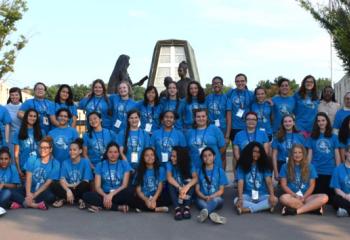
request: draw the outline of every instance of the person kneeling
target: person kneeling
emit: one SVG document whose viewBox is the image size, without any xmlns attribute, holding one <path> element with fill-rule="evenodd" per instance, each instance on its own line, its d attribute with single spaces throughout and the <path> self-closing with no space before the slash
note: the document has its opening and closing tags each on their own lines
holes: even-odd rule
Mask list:
<svg viewBox="0 0 350 240">
<path fill-rule="evenodd" d="M 308 163 L 306 155 L 306 151 L 302 144 L 294 144 L 291 150 L 288 163 L 283 165 L 280 172 L 281 182 L 281 187 L 285 193 L 280 197 L 280 201 L 283 206 L 282 211 L 282 215 L 295 215 L 313 211 L 321 215 L 323 214 L 323 207 L 328 201 L 328 196 L 325 194 L 312 194 L 315 187 L 315 180 L 317 177 L 316 171 L 313 165 Z"/>
</svg>

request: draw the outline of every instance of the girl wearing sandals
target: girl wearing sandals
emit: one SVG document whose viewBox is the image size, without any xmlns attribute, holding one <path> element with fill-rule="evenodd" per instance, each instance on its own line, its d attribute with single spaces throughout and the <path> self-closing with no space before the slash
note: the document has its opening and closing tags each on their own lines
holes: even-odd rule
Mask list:
<svg viewBox="0 0 350 240">
<path fill-rule="evenodd" d="M 20 180 L 19 175 L 15 166 L 11 164 L 11 157 L 9 149 L 6 147 L 4 147 L 0 149 L 0 209 L 3 208 L 8 208 L 16 205 L 16 203 L 10 203 L 13 201 L 12 196 L 14 194 L 14 189 L 20 184 Z"/>
<path fill-rule="evenodd" d="M 198 183 L 196 184 L 195 191 L 197 195 L 197 205 L 200 210 L 200 212 L 196 219 L 200 222 L 203 222 L 209 217 L 212 222 L 219 224 L 226 224 L 226 218 L 219 215 L 215 211 L 219 209 L 223 206 L 223 202 L 224 186 L 228 184 L 228 181 L 225 173 L 221 167 L 214 165 L 215 151 L 209 147 L 205 147 L 201 153 L 200 157 L 203 162 L 201 167 L 198 171 Z"/>
<path fill-rule="evenodd" d="M 59 179 L 59 174 L 60 166 L 58 161 L 52 157 L 53 146 L 53 142 L 51 137 L 48 136 L 43 138 L 40 142 L 39 147 L 40 157 L 33 157 L 29 158 L 26 164 L 25 168 L 26 172 L 26 176 L 25 189 L 22 189 L 21 193 L 16 201 L 18 204 L 17 208 L 22 207 L 26 207 L 40 209 L 45 210 L 49 209 L 47 204 L 53 203 L 55 200 L 55 195 L 51 192 L 51 187 L 52 182 Z"/>
<path fill-rule="evenodd" d="M 94 180 L 96 192 L 88 192 L 83 195 L 83 199 L 86 204 L 88 204 L 88 210 L 92 212 L 97 212 L 103 208 L 109 210 L 127 212 L 129 208 L 128 204 L 133 193 L 128 187 L 131 168 L 128 162 L 120 159 L 119 145 L 114 142 L 110 142 L 107 147 L 102 162 L 98 163 L 95 169 L 95 180 Z"/>
<path fill-rule="evenodd" d="M 283 165 L 280 172 L 281 182 L 281 187 L 285 193 L 280 197 L 280 201 L 283 206 L 282 215 L 294 215 L 314 211 L 318 211 L 319 214 L 323 215 L 323 210 L 322 206 L 326 204 L 328 200 L 328 196 L 325 194 L 313 194 L 315 187 L 315 180 L 317 177 L 316 171 L 312 164 L 308 163 L 306 151 L 303 145 L 299 144 L 294 144 L 291 150 L 289 160 L 286 164 Z"/>
<path fill-rule="evenodd" d="M 70 144 L 69 155 L 70 157 L 63 162 L 61 168 L 60 178 L 60 182 L 53 184 L 52 190 L 58 199 L 53 205 L 55 207 L 62 207 L 65 202 L 71 204 L 78 203 L 80 209 L 86 208 L 82 198 L 83 194 L 89 191 L 90 186 L 89 181 L 92 180 L 92 172 L 90 167 L 89 160 L 81 157 L 82 153 L 83 143 L 82 139 L 78 138 Z"/>
<path fill-rule="evenodd" d="M 190 207 L 194 190 L 194 186 L 197 182 L 198 178 L 195 170 L 191 164 L 189 154 L 187 148 L 183 147 L 175 146 L 172 151 L 170 159 L 166 166 L 167 168 L 167 177 L 169 194 L 171 198 L 175 211 L 175 220 L 189 219 L 191 218 Z"/>
<path fill-rule="evenodd" d="M 163 190 L 164 183 L 165 179 L 165 172 L 164 168 L 160 166 L 155 150 L 152 148 L 145 148 L 141 155 L 141 160 L 137 170 L 136 181 L 136 198 L 134 203 L 137 212 L 138 211 L 168 212 L 168 206 L 169 204 L 168 197 Z"/>
<path fill-rule="evenodd" d="M 269 209 L 272 213 L 278 201 L 274 194 L 274 190 L 272 182 L 272 167 L 263 147 L 259 142 L 250 142 L 243 150 L 238 163 L 236 172 L 238 181 L 238 196 L 234 200 L 234 204 L 236 205 L 238 214 L 247 213 L 253 213 Z"/>
</svg>

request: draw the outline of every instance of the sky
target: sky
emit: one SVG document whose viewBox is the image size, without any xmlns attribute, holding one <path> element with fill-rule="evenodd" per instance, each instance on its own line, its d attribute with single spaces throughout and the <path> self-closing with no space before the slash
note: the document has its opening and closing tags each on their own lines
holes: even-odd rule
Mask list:
<svg viewBox="0 0 350 240">
<path fill-rule="evenodd" d="M 17 26 L 18 32 L 30 38 L 28 44 L 18 55 L 14 72 L 5 77 L 11 86 L 33 86 L 35 82 L 41 81 L 49 85 L 65 83 L 72 84 L 90 84 L 93 80 L 100 78 L 108 82 L 118 56 L 125 53 L 131 57 L 128 72 L 134 82 L 149 74 L 152 55 L 157 40 L 172 39 L 188 40 L 194 50 L 201 82 L 204 86 L 216 75 L 223 77 L 225 85 L 233 85 L 235 75 L 242 72 L 248 76 L 248 88 L 253 89 L 260 80 L 272 80 L 279 76 L 295 79 L 299 84 L 304 76 L 311 74 L 317 77 L 331 77 L 331 52 L 329 35 L 295 0 L 179 0 L 175 1 L 155 0 L 130 0 L 126 1 L 110 0 L 31 0 L 27 3 L 29 9 Z M 336 82 L 342 78 L 344 73 L 341 63 L 333 49 L 333 81 Z M 328 1 L 313 1 L 320 3 Z"/>
</svg>

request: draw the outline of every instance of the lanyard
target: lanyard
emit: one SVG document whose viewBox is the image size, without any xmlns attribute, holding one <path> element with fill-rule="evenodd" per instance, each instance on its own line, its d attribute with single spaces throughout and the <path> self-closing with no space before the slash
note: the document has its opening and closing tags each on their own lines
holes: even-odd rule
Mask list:
<svg viewBox="0 0 350 240">
<path fill-rule="evenodd" d="M 147 105 L 146 109 L 146 113 L 148 122 L 152 123 L 154 114 L 154 110 L 155 106 L 148 105 Z M 151 111 L 148 111 L 149 107 L 149 106 L 151 107 Z"/>
<path fill-rule="evenodd" d="M 239 102 L 240 108 L 243 109 L 244 109 L 244 107 L 246 103 L 247 99 L 246 94 L 246 90 L 242 91 L 244 96 L 244 100 L 242 103 L 241 98 L 241 91 L 239 90 L 237 90 L 237 94 Z"/>
<path fill-rule="evenodd" d="M 97 103 L 96 102 L 96 97 L 94 97 L 93 102 L 94 111 L 98 111 L 97 108 L 99 105 L 102 99 L 102 97 L 99 97 Z"/>
<path fill-rule="evenodd" d="M 293 132 L 289 135 L 291 135 L 290 142 L 289 140 L 287 136 L 288 136 L 288 132 L 286 135 L 286 150 L 289 152 L 292 147 L 294 140 L 294 134 Z"/>
<path fill-rule="evenodd" d="M 105 150 L 103 149 L 105 145 L 104 139 L 105 141 L 104 135 L 104 131 L 102 128 L 102 146 L 101 146 L 99 141 L 97 140 L 99 139 L 95 131 L 93 129 L 94 138 L 95 136 L 97 146 L 99 150 L 100 155 L 101 153 L 102 152 L 103 155 L 103 152 L 101 151 Z"/>
<path fill-rule="evenodd" d="M 141 132 L 139 128 L 137 131 L 138 138 L 137 136 L 137 138 L 136 145 L 132 144 L 135 142 L 131 141 L 131 133 L 128 138 L 128 143 L 130 143 L 132 150 L 132 152 L 136 152 L 138 151 L 137 149 L 140 145 L 141 140 L 140 136 L 140 132 Z"/>
<path fill-rule="evenodd" d="M 114 185 L 112 180 L 112 176 L 111 172 L 110 165 L 109 161 L 107 160 L 109 175 L 110 179 L 109 180 L 111 188 L 113 189 Z M 118 161 L 115 165 L 115 176 L 117 181 L 115 182 L 119 182 L 118 174 L 118 170 L 119 168 Z"/>
<path fill-rule="evenodd" d="M 254 133 L 254 137 L 255 138 L 251 139 L 251 134 L 248 133 L 248 130 L 245 130 L 246 136 L 249 142 L 249 143 L 253 141 L 256 141 L 256 131 L 258 130 L 255 129 Z"/>
<path fill-rule="evenodd" d="M 210 190 L 212 185 L 213 185 L 213 177 L 215 169 L 215 167 L 213 167 L 211 174 L 209 178 L 209 184 L 207 184 L 207 194 L 210 194 Z"/>
<path fill-rule="evenodd" d="M 127 111 L 127 107 L 129 103 L 129 99 L 125 100 L 120 99 L 119 103 L 119 107 L 120 105 L 123 106 L 123 119 L 125 118 L 125 114 Z M 119 109 L 117 106 L 117 119 L 119 116 Z"/>
<path fill-rule="evenodd" d="M 219 95 L 213 94 L 212 106 L 213 106 L 211 110 L 212 110 L 212 112 L 216 118 L 217 119 L 219 119 L 220 113 L 221 113 L 220 108 L 220 104 L 222 101 L 222 99 L 223 95 L 221 94 Z M 216 102 L 217 106 L 217 109 L 214 108 Z M 219 98 L 219 101 L 217 101 L 217 98 Z"/>
<path fill-rule="evenodd" d="M 163 127 L 162 132 L 162 137 L 161 139 L 163 152 L 164 151 L 169 147 L 170 142 L 169 140 L 167 141 L 164 140 L 164 135 L 165 131 Z M 171 138 L 173 131 L 173 127 L 168 136 L 168 139 Z"/>
<path fill-rule="evenodd" d="M 296 184 L 299 191 L 300 190 L 301 192 L 301 188 L 303 184 L 302 179 L 301 172 L 301 168 L 300 171 L 295 171 Z"/>
<path fill-rule="evenodd" d="M 256 183 L 258 172 L 256 165 L 253 169 L 253 166 L 251 170 L 251 175 L 253 179 L 253 186 L 254 190 L 258 190 L 257 189 Z"/>
<path fill-rule="evenodd" d="M 262 122 L 264 122 L 265 116 L 264 117 L 265 111 L 264 112 L 265 106 L 265 102 L 264 102 L 261 104 L 257 103 L 257 104 L 259 108 L 259 112 L 258 116 Z"/>
<path fill-rule="evenodd" d="M 200 143 L 200 147 L 204 147 L 203 146 L 205 142 L 205 139 L 204 138 L 206 134 L 206 132 L 208 128 L 209 127 L 206 127 L 202 135 Z M 198 129 L 196 129 L 195 132 L 195 143 L 197 141 L 197 137 Z M 197 143 L 198 145 L 198 142 Z"/>
<path fill-rule="evenodd" d="M 42 102 L 34 98 L 33 103 L 34 107 L 39 113 L 43 113 L 47 114 L 47 105 L 44 98 L 42 101 Z M 42 108 L 44 104 L 44 106 L 43 110 Z M 40 108 L 40 109 L 38 108 L 39 106 Z M 41 111 L 42 109 L 43 111 Z"/>
<path fill-rule="evenodd" d="M 36 150 L 36 146 L 35 148 L 36 145 L 34 139 L 34 134 L 33 134 L 31 139 L 31 135 L 30 137 L 28 133 L 28 138 L 30 147 L 30 151 L 33 152 Z"/>
</svg>

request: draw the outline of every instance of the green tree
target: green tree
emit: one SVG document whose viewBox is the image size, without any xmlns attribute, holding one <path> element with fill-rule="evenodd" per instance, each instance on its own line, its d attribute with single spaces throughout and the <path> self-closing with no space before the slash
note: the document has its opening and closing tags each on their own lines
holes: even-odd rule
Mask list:
<svg viewBox="0 0 350 240">
<path fill-rule="evenodd" d="M 143 100 L 144 98 L 144 96 L 145 88 L 140 86 L 134 86 L 133 89 L 134 100 L 137 101 Z"/>
<path fill-rule="evenodd" d="M 46 95 L 49 100 L 54 101 L 55 97 L 60 85 L 58 84 L 50 86 L 47 89 L 47 93 Z"/>
<path fill-rule="evenodd" d="M 324 88 L 324 87 L 328 86 L 332 86 L 332 83 L 330 79 L 328 78 L 318 78 L 316 81 L 316 83 L 318 91 L 318 95 L 321 96 L 321 93 Z"/>
<path fill-rule="evenodd" d="M 27 11 L 26 1 L 22 0 L 1 0 L 0 3 L 0 79 L 2 79 L 6 73 L 13 72 L 14 70 L 14 65 L 18 51 L 19 51 L 27 44 L 27 39 L 22 35 L 19 36 L 17 40 L 13 41 L 13 33 L 17 32 L 16 23 L 21 20 L 24 12 Z"/>
<path fill-rule="evenodd" d="M 91 85 L 77 84 L 73 84 L 75 85 L 71 86 L 73 94 L 73 101 L 77 102 L 79 101 L 88 94 L 91 90 Z"/>
<path fill-rule="evenodd" d="M 309 0 L 297 0 L 301 5 L 304 8 L 312 14 L 312 15 L 321 25 L 324 28 L 331 34 L 333 41 L 334 48 L 336 49 L 338 57 L 342 60 L 344 69 L 350 74 L 350 0 L 332 0 L 330 6 L 320 5 L 316 8 Z"/>
</svg>

